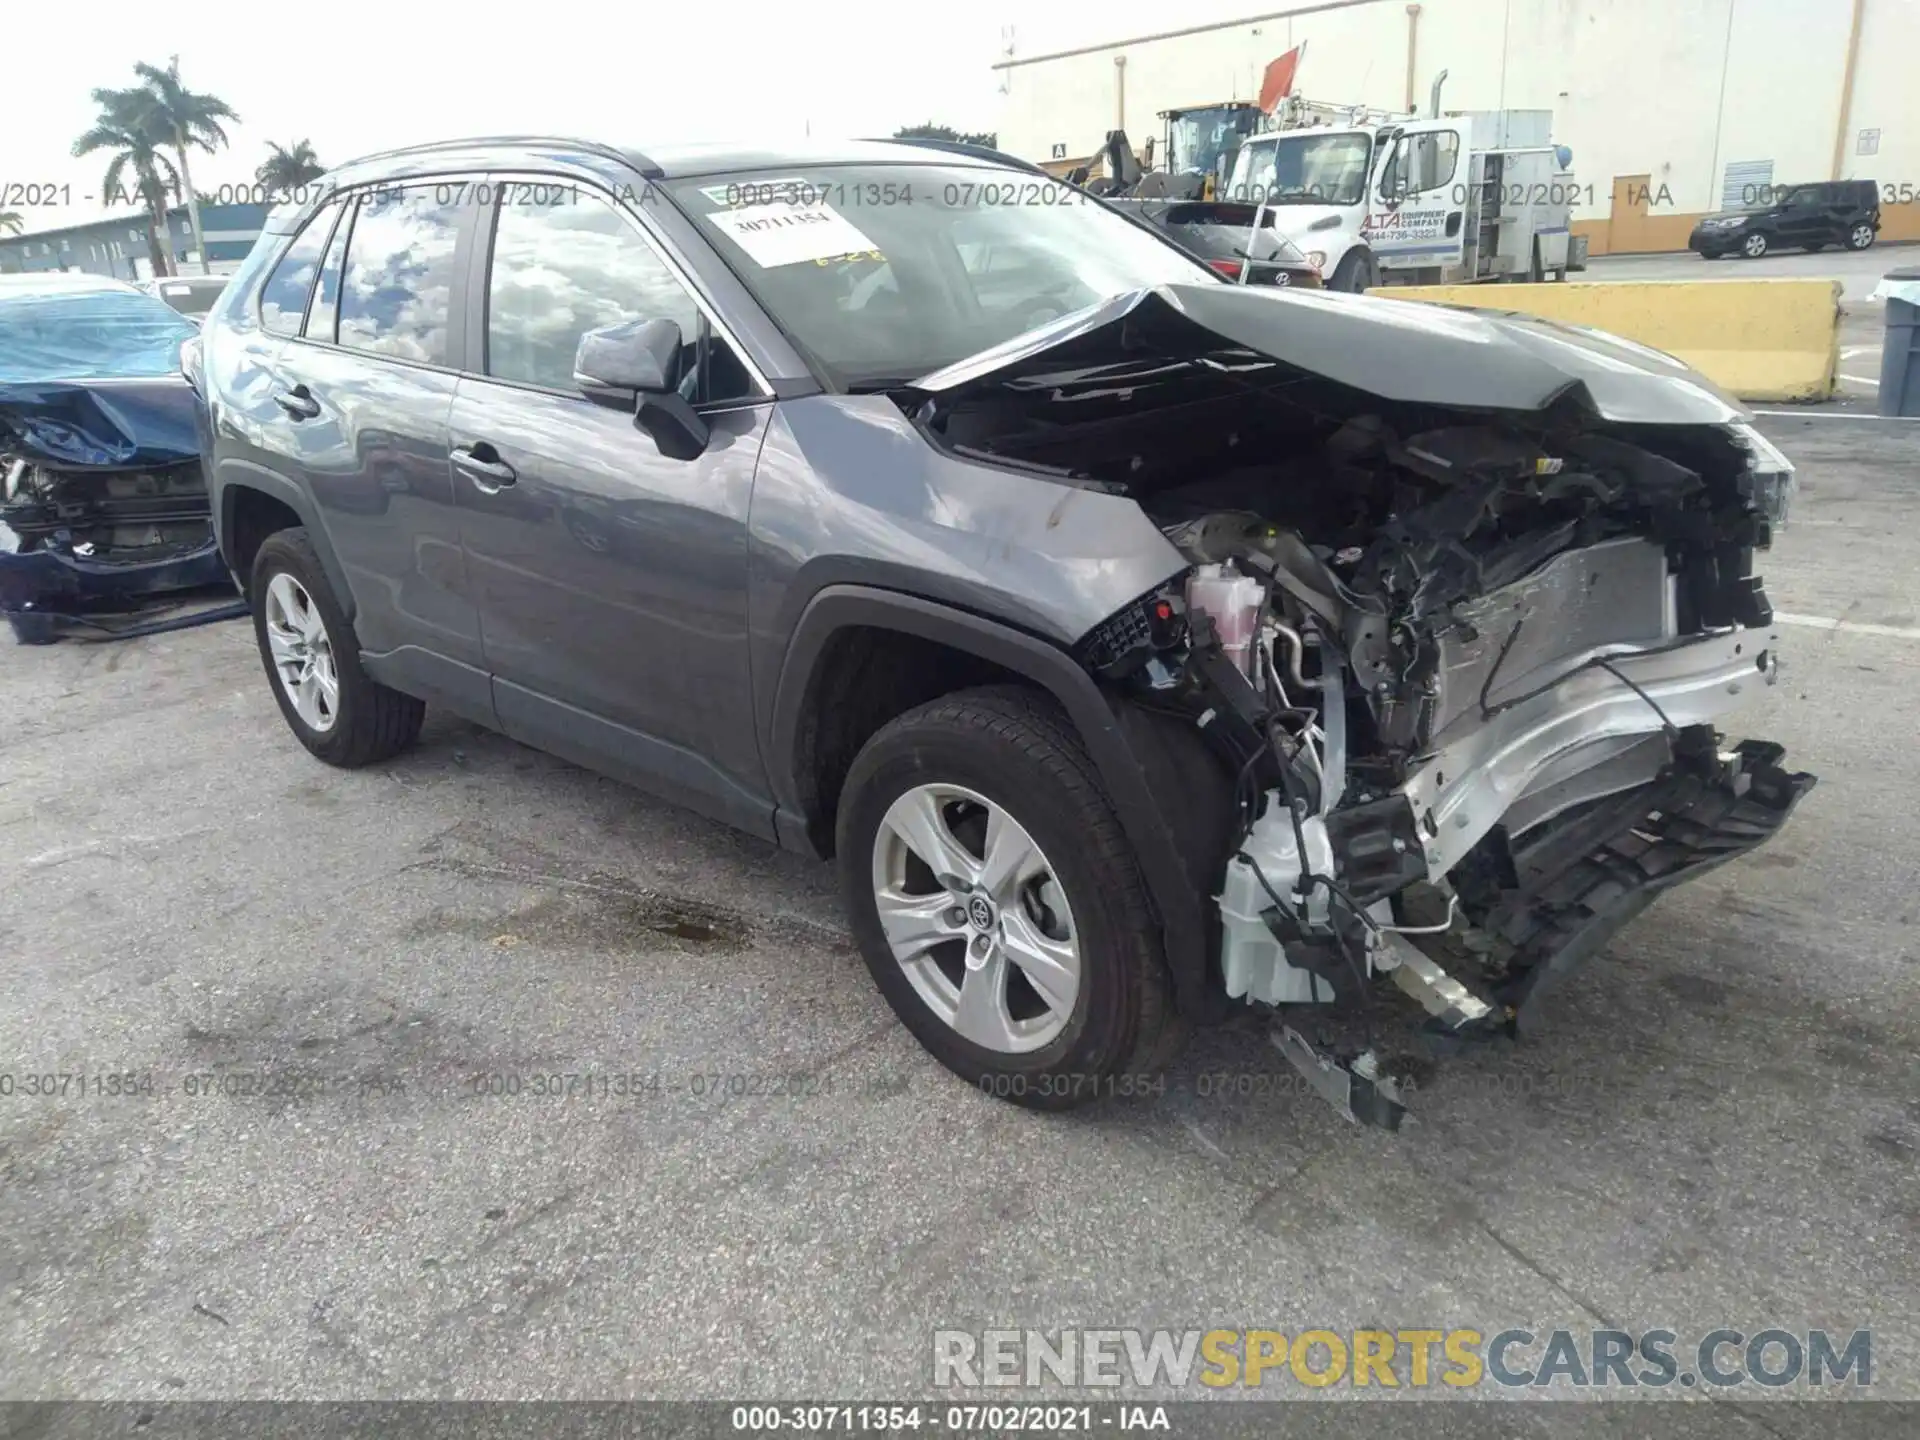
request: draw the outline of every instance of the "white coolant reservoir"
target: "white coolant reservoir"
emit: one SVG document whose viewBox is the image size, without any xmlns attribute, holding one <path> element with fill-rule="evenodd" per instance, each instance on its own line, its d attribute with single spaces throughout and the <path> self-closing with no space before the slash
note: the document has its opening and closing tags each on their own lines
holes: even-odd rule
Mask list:
<svg viewBox="0 0 1920 1440">
<path fill-rule="evenodd" d="M 1197 566 L 1187 581 L 1186 599 L 1189 612 L 1206 613 L 1211 619 L 1226 654 L 1242 672 L 1252 678 L 1253 646 L 1265 597 L 1265 587 L 1254 577 L 1243 575 L 1229 562 Z"/>
</svg>

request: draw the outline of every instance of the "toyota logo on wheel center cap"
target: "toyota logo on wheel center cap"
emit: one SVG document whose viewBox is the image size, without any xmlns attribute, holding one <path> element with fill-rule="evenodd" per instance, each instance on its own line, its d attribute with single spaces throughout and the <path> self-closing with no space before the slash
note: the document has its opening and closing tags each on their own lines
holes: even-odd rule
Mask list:
<svg viewBox="0 0 1920 1440">
<path fill-rule="evenodd" d="M 976 930 L 984 932 L 993 928 L 996 920 L 995 908 L 990 900 L 985 896 L 975 895 L 967 902 L 967 915 L 970 923 Z"/>
</svg>

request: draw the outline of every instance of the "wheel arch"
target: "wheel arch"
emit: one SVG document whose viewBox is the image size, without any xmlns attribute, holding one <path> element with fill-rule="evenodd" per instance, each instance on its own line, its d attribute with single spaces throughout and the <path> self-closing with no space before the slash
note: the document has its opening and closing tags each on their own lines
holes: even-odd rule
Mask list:
<svg viewBox="0 0 1920 1440">
<path fill-rule="evenodd" d="M 1358 237 L 1329 264 L 1323 282 L 1329 288 L 1336 288 L 1333 284 L 1334 278 L 1349 261 L 1370 271 L 1372 286 L 1379 286 L 1382 282 L 1378 255 L 1364 237 Z"/>
<path fill-rule="evenodd" d="M 263 529 L 259 517 L 279 509 L 307 531 L 332 589 L 349 623 L 357 617 L 353 594 L 309 496 L 285 477 L 263 468 L 229 462 L 222 468 L 214 514 L 220 553 L 244 595 L 249 589 L 252 558 L 267 535 L 287 526 L 276 524 Z"/>
<path fill-rule="evenodd" d="M 1085 747 L 1136 857 L 1156 913 L 1180 1011 L 1195 1020 L 1216 1020 L 1226 1012 L 1224 992 L 1210 983 L 1211 926 L 1175 829 L 1147 779 L 1152 757 L 1144 755 L 1120 705 L 1059 645 L 982 615 L 911 595 L 857 584 L 834 584 L 810 597 L 790 636 L 775 688 L 768 738 L 767 767 L 777 803 L 776 822 L 783 845 L 825 858 L 834 817 L 805 770 L 809 760 L 808 725 L 821 698 L 822 662 L 838 637 L 850 629 L 888 632 L 944 646 L 1044 691 L 1059 704 Z"/>
</svg>

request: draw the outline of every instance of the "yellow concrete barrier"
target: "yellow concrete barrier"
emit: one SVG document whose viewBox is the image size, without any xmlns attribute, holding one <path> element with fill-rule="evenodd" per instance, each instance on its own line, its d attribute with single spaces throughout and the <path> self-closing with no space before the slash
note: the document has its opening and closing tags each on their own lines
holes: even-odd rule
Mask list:
<svg viewBox="0 0 1920 1440">
<path fill-rule="evenodd" d="M 1837 368 L 1841 286 L 1837 281 L 1814 279 L 1723 280 L 1375 287 L 1368 293 L 1394 298 L 1521 313 L 1609 332 L 1677 356 L 1740 399 L 1754 401 L 1820 401 L 1832 396 Z"/>
</svg>

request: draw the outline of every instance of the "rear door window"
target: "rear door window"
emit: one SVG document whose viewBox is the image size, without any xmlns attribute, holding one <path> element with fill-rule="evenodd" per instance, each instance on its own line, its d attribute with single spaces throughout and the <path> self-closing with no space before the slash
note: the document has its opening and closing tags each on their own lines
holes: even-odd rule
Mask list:
<svg viewBox="0 0 1920 1440">
<path fill-rule="evenodd" d="M 338 344 L 367 353 L 438 366 L 449 364 L 448 341 L 459 211 L 444 186 L 406 186 L 363 193 L 346 248 L 338 306 Z"/>
<path fill-rule="evenodd" d="M 259 307 L 262 326 L 271 333 L 286 336 L 298 335 L 324 250 L 342 206 L 336 200 L 321 208 L 294 239 L 272 271 L 260 292 Z"/>
</svg>

